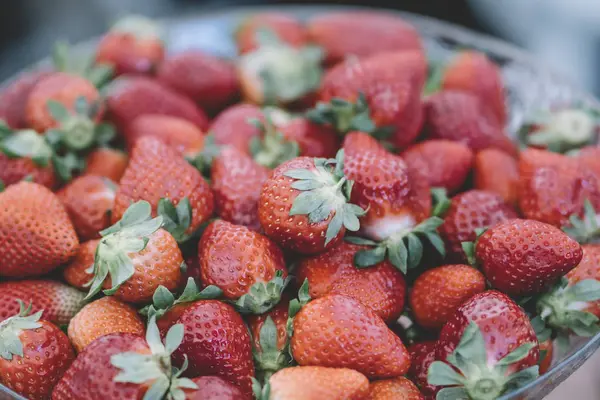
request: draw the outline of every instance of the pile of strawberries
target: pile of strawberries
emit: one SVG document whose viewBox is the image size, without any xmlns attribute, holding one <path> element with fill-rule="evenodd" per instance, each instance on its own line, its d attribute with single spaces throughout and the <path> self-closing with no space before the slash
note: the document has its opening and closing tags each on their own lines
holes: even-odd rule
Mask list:
<svg viewBox="0 0 600 400">
<path fill-rule="evenodd" d="M 54 67 L 25 73 L 0 92 L 0 258 L 0 383 L 30 399 L 126 399 L 281 400 L 494 399 L 533 381 L 561 357 L 572 335 L 591 337 L 600 331 L 600 246 L 593 244 L 600 235 L 595 209 L 600 209 L 600 150 L 597 146 L 597 111 L 562 105 L 525 125 L 515 142 L 507 136 L 504 89 L 499 69 L 481 52 L 463 51 L 447 64 L 430 68 L 418 32 L 399 17 L 370 11 L 325 14 L 303 23 L 284 13 L 268 13 L 249 16 L 234 34 L 240 55 L 234 62 L 193 50 L 167 56 L 158 25 L 137 16 L 119 22 L 102 38 L 92 58 L 80 57 L 63 44 L 55 46 Z"/>
</svg>

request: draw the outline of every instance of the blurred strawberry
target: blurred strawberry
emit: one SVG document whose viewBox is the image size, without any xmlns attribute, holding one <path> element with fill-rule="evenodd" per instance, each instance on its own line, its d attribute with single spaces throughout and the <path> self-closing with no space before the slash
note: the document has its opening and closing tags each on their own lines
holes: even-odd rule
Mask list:
<svg viewBox="0 0 600 400">
<path fill-rule="evenodd" d="M 24 72 L 0 91 L 0 120 L 3 120 L 11 129 L 24 129 L 28 127 L 25 111 L 27 102 L 29 95 L 37 83 L 48 76 L 51 72 L 44 70 L 38 70 L 40 71 Z"/>
<path fill-rule="evenodd" d="M 31 181 L 51 189 L 57 186 L 57 179 L 52 164 L 45 162 L 37 162 L 29 157 L 11 157 L 5 154 L 0 147 L 0 180 L 4 186 L 8 186 L 30 177 Z"/>
<path fill-rule="evenodd" d="M 87 290 L 87 284 L 92 280 L 94 276 L 91 269 L 93 267 L 96 250 L 100 240 L 90 240 L 81 244 L 76 255 L 72 260 L 62 271 L 62 275 L 65 281 L 70 285 L 81 290 Z"/>
<path fill-rule="evenodd" d="M 261 129 L 255 124 L 249 122 L 253 120 L 264 122 L 264 115 L 261 109 L 254 105 L 241 103 L 232 106 L 226 109 L 216 116 L 211 125 L 208 131 L 217 145 L 231 145 L 243 152 L 250 153 L 250 144 L 253 139 L 262 135 Z"/>
<path fill-rule="evenodd" d="M 257 36 L 260 35 L 260 30 L 268 30 L 273 32 L 280 40 L 289 45 L 296 47 L 300 47 L 306 44 L 308 40 L 306 31 L 300 22 L 294 16 L 279 12 L 264 12 L 251 15 L 244 19 L 238 27 L 235 36 L 236 43 L 241 54 L 255 50 L 259 45 Z"/>
<path fill-rule="evenodd" d="M 518 201 L 518 186 L 519 174 L 517 161 L 508 154 L 498 149 L 491 148 L 485 149 L 477 153 L 473 164 L 474 182 L 475 189 L 494 192 L 501 196 L 504 201 L 511 206 L 515 206 Z"/>
<path fill-rule="evenodd" d="M 128 163 L 128 156 L 124 152 L 108 148 L 98 148 L 89 154 L 86 160 L 85 174 L 102 176 L 118 183 L 124 173 Z"/>
</svg>

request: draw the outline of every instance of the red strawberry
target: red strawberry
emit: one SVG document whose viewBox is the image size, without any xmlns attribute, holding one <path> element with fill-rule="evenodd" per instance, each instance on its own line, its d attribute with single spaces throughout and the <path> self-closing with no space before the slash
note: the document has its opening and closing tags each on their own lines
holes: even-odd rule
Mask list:
<svg viewBox="0 0 600 400">
<path fill-rule="evenodd" d="M 19 76 L 0 92 L 0 119 L 5 121 L 8 126 L 13 129 L 24 129 L 28 127 L 25 112 L 27 101 L 30 93 L 38 82 L 48 76 L 51 72 L 43 70 L 38 71 L 26 72 Z"/>
<path fill-rule="evenodd" d="M 114 182 L 119 182 L 126 169 L 128 162 L 128 155 L 118 150 L 106 148 L 100 148 L 91 152 L 86 159 L 86 165 L 85 174 L 102 176 L 111 180 Z"/>
<path fill-rule="evenodd" d="M 502 125 L 506 123 L 507 115 L 503 81 L 500 70 L 485 54 L 474 51 L 463 51 L 448 66 L 444 72 L 442 80 L 442 88 L 445 90 L 459 90 L 469 92 L 477 96 L 483 104 L 488 104 L 491 110 Z"/>
<path fill-rule="evenodd" d="M 420 389 L 427 399 L 435 398 L 436 387 L 427 383 L 427 378 L 429 367 L 434 360 L 435 362 L 435 355 L 437 342 L 435 341 L 418 342 L 408 348 L 411 358 L 411 366 L 407 375 Z"/>
<path fill-rule="evenodd" d="M 231 145 L 246 153 L 250 153 L 250 144 L 253 139 L 262 135 L 261 129 L 248 121 L 257 120 L 264 122 L 264 115 L 261 109 L 256 106 L 242 103 L 230 107 L 221 112 L 212 122 L 209 132 L 214 139 L 216 144 L 221 145 Z"/>
<path fill-rule="evenodd" d="M 498 149 L 490 148 L 478 152 L 475 158 L 473 166 L 474 178 L 474 185 L 476 189 L 498 193 L 507 204 L 512 206 L 516 205 L 518 198 L 518 184 L 519 176 L 518 165 L 515 159 L 508 154 Z"/>
<path fill-rule="evenodd" d="M 239 86 L 235 69 L 229 62 L 206 53 L 195 50 L 190 50 L 168 57 L 161 65 L 157 73 L 157 79 L 163 83 L 192 99 L 204 109 L 212 112 L 219 111 L 231 103 L 238 96 Z"/>
<path fill-rule="evenodd" d="M 32 312 L 44 311 L 44 319 L 58 325 L 66 324 L 80 309 L 83 305 L 83 299 L 85 295 L 77 290 L 59 282 L 47 280 L 26 280 L 22 281 L 9 281 L 0 283 L 0 322 L 3 321 L 19 312 L 19 306 L 16 300 L 20 300 L 27 304 L 31 304 L 32 308 Z"/>
<path fill-rule="evenodd" d="M 368 247 L 343 242 L 324 253 L 306 258 L 299 263 L 295 272 L 298 282 L 303 282 L 308 278 L 310 298 L 319 298 L 331 293 L 340 294 L 356 299 L 388 323 L 397 320 L 404 308 L 406 293 L 406 284 L 402 275 L 389 261 L 382 262 L 370 268 L 358 269 L 354 264 L 354 258 L 358 251 L 366 249 Z"/>
<path fill-rule="evenodd" d="M 150 74 L 163 60 L 165 51 L 161 36 L 160 27 L 149 19 L 139 16 L 130 16 L 117 22 L 101 40 L 96 51 L 96 62 L 112 65 L 118 75 L 130 73 Z"/>
<path fill-rule="evenodd" d="M 417 278 L 410 294 L 410 305 L 415 318 L 419 325 L 431 329 L 441 329 L 460 305 L 477 293 L 483 292 L 486 287 L 485 277 L 477 270 L 467 265 L 445 265 L 426 271 Z"/>
<path fill-rule="evenodd" d="M 336 132 L 330 127 L 317 124 L 306 118 L 301 117 L 299 118 L 292 118 L 282 125 L 277 126 L 285 138 L 289 140 L 294 141 L 298 144 L 300 155 L 310 157 L 316 157 L 333 158 L 340 146 L 340 141 Z"/>
<path fill-rule="evenodd" d="M 243 225 L 257 231 L 261 228 L 258 217 L 258 204 L 263 183 L 267 180 L 269 173 L 267 169 L 257 163 L 246 153 L 235 147 L 225 147 L 214 160 L 211 169 L 211 181 L 215 202 L 216 214 L 224 220 L 239 225 Z"/>
<path fill-rule="evenodd" d="M 14 158 L 9 157 L 0 150 L 0 181 L 6 186 L 14 184 L 30 176 L 32 181 L 48 188 L 53 189 L 57 184 L 57 179 L 52 164 L 40 165 L 31 159 L 26 157 Z"/>
<path fill-rule="evenodd" d="M 301 309 L 294 319 L 291 346 L 293 357 L 301 365 L 308 365 L 341 368 L 352 368 L 364 374 L 369 378 L 388 378 L 401 376 L 407 372 L 410 365 L 410 357 L 400 338 L 395 335 L 376 314 L 356 300 L 342 295 L 332 294 L 312 301 Z"/>
<path fill-rule="evenodd" d="M 441 236 L 446 244 L 447 251 L 450 259 L 463 263 L 466 259 L 462 246 L 462 242 L 472 242 L 477 238 L 476 230 L 486 228 L 508 219 L 517 218 L 517 214 L 510 206 L 505 203 L 500 196 L 494 193 L 480 190 L 471 190 L 455 196 L 452 200 L 451 205 L 445 215 L 444 221 L 439 230 Z"/>
<path fill-rule="evenodd" d="M 577 154 L 577 158 L 581 164 L 588 168 L 598 177 L 600 177 L 600 147 L 594 146 L 587 146 L 579 150 Z"/>
<path fill-rule="evenodd" d="M 94 277 L 89 269 L 93 266 L 96 250 L 100 240 L 91 240 L 81 244 L 75 257 L 63 270 L 62 273 L 64 280 L 70 285 L 81 290 L 87 290 L 87 285 Z"/>
<path fill-rule="evenodd" d="M 392 379 L 373 382 L 369 385 L 369 394 L 366 400 L 391 400 L 395 399 L 410 400 L 424 400 L 423 396 L 415 384 L 405 377 L 400 377 Z"/>
<path fill-rule="evenodd" d="M 4 192 L 0 193 L 0 248 L 0 276 L 21 278 L 46 274 L 75 256 L 79 243 L 76 233 L 66 211 L 57 196 L 46 188 L 35 183 L 21 182 L 8 187 Z"/>
<path fill-rule="evenodd" d="M 114 203 L 117 186 L 111 180 L 99 176 L 89 175 L 85 175 L 74 180 L 57 193 L 57 195 L 65 207 L 81 240 L 84 241 L 101 237 L 99 232 L 110 225 L 110 216 Z"/>
<path fill-rule="evenodd" d="M 328 64 L 333 65 L 348 56 L 364 57 L 387 51 L 404 50 L 413 50 L 422 51 L 422 44 L 417 30 L 412 26 L 398 17 L 385 13 L 370 11 L 344 12 L 329 13 L 312 18 L 308 24 L 308 31 L 311 39 L 325 50 Z"/>
<path fill-rule="evenodd" d="M 422 170 L 423 175 L 427 176 L 431 187 L 441 187 L 452 193 L 460 189 L 465 181 L 473 163 L 473 153 L 470 148 L 461 143 L 445 140 L 429 140 L 412 146 L 402 153 L 401 156 L 407 164 L 413 168 Z"/>
<path fill-rule="evenodd" d="M 436 359 L 442 361 L 434 361 L 429 368 L 428 377 L 429 384 L 455 387 L 442 389 L 437 396 L 449 395 L 453 398 L 497 398 L 509 388 L 521 386 L 536 379 L 538 375 L 537 363 L 539 356 L 539 350 L 537 338 L 529 320 L 521 308 L 507 296 L 497 291 L 487 291 L 476 295 L 462 305 L 442 329 L 436 348 Z M 511 380 L 511 376 L 519 372 L 518 380 Z M 451 366 L 462 366 L 460 373 Z"/>
<path fill-rule="evenodd" d="M 156 114 L 172 116 L 187 120 L 205 131 L 208 125 L 208 119 L 204 112 L 197 107 L 192 100 L 155 80 L 146 77 L 136 76 L 124 76 L 111 83 L 107 97 L 107 104 L 113 120 L 120 128 L 124 128 L 140 115 L 149 114 Z"/>
<path fill-rule="evenodd" d="M 67 336 L 56 326 L 45 320 L 40 320 L 43 310 L 29 316 L 30 306 L 27 310 L 21 301 L 21 309 L 19 313 L 2 322 L 0 326 L 0 336 L 2 340 L 0 344 L 0 384 L 4 385 L 29 399 L 36 400 L 48 399 L 54 387 L 75 357 Z"/>
<path fill-rule="evenodd" d="M 191 380 L 197 385 L 197 389 L 185 389 L 186 394 L 185 399 L 188 400 L 244 400 L 247 398 L 237 386 L 223 379 L 216 376 L 202 376 Z"/>
<path fill-rule="evenodd" d="M 516 296 L 525 296 L 541 293 L 572 269 L 579 263 L 582 257 L 582 250 L 580 245 L 556 227 L 534 220 L 510 219 L 494 225 L 478 238 L 474 248 L 474 254 L 487 279 L 492 286 L 508 294 Z"/>
<path fill-rule="evenodd" d="M 280 12 L 266 12 L 255 14 L 248 17 L 241 23 L 236 32 L 235 37 L 239 52 L 243 54 L 255 50 L 259 46 L 257 34 L 260 30 L 268 30 L 273 32 L 280 40 L 289 45 L 296 47 L 300 47 L 306 44 L 308 39 L 305 29 L 299 21 L 293 16 Z"/>
</svg>

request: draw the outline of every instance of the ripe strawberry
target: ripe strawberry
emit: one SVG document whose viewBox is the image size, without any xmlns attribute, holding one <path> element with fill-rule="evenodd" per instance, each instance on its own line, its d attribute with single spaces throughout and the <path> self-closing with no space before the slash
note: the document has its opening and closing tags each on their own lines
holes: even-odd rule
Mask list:
<svg viewBox="0 0 600 400">
<path fill-rule="evenodd" d="M 411 366 L 407 375 L 408 378 L 410 379 L 420 388 L 421 392 L 428 400 L 434 398 L 437 390 L 435 386 L 428 384 L 427 378 L 429 367 L 434 360 L 435 362 L 435 356 L 437 341 L 426 341 L 422 342 L 416 343 L 408 348 L 411 358 Z"/>
<path fill-rule="evenodd" d="M 384 261 L 370 268 L 360 269 L 354 265 L 354 259 L 358 251 L 366 249 L 368 247 L 343 242 L 324 253 L 303 259 L 297 266 L 295 273 L 298 282 L 303 282 L 308 278 L 310 298 L 318 298 L 331 294 L 340 294 L 353 298 L 372 310 L 376 314 L 385 321 L 389 323 L 397 320 L 404 308 L 406 293 L 406 284 L 402 275 L 389 261 Z"/>
<path fill-rule="evenodd" d="M 4 385 L 29 399 L 36 400 L 48 399 L 54 386 L 68 368 L 75 357 L 67 336 L 56 326 L 45 320 L 40 320 L 43 310 L 29 316 L 31 306 L 26 309 L 24 304 L 20 302 L 21 310 L 16 314 L 0 324 L 0 336 L 2 340 L 0 344 L 0 384 Z"/>
<path fill-rule="evenodd" d="M 66 211 L 57 196 L 45 187 L 37 184 L 23 181 L 8 187 L 4 192 L 0 193 L 0 232 L 0 255 L 0 276 L 20 278 L 43 275 L 51 271 L 70 260 L 76 253 L 79 246 L 79 242 L 75 231 Z"/>
<path fill-rule="evenodd" d="M 69 324 L 68 331 L 69 338 L 77 352 L 80 352 L 99 337 L 119 332 L 133 334 L 131 335 L 143 336 L 145 331 L 145 326 L 136 309 L 112 297 L 103 297 L 88 304 L 79 311 L 71 320 Z"/>
<path fill-rule="evenodd" d="M 196 106 L 192 100 L 153 79 L 140 76 L 124 76 L 112 82 L 107 94 L 107 104 L 113 120 L 122 130 L 140 115 L 149 114 L 167 115 L 184 119 L 192 123 L 202 130 L 206 129 L 208 125 L 208 119 L 204 112 Z"/>
<path fill-rule="evenodd" d="M 83 299 L 85 295 L 77 290 L 59 282 L 47 280 L 25 280 L 21 281 L 9 281 L 0 283 L 0 323 L 19 312 L 19 306 L 16 300 L 20 300 L 26 304 L 30 304 L 32 308 L 32 312 L 44 311 L 44 320 L 51 322 L 58 325 L 67 324 L 72 317 L 78 312 L 83 305 Z"/>
<path fill-rule="evenodd" d="M 577 154 L 577 158 L 580 163 L 591 170 L 597 177 L 600 177 L 600 147 L 594 146 L 587 146 L 580 149 Z"/>
<path fill-rule="evenodd" d="M 272 376 L 269 382 L 270 386 L 271 399 L 302 400 L 324 399 L 333 400 L 362 400 L 368 394 L 369 386 L 368 379 L 362 374 L 354 370 L 345 368 L 328 368 L 317 366 L 300 366 L 283 369 Z"/>
<path fill-rule="evenodd" d="M 85 175 L 74 180 L 57 193 L 57 195 L 63 204 L 72 221 L 76 231 L 82 241 L 98 238 L 100 237 L 99 232 L 110 225 L 110 214 L 114 204 L 115 194 L 117 187 L 113 182 L 106 178 L 92 175 Z"/>
<path fill-rule="evenodd" d="M 502 125 L 506 124 L 507 117 L 506 102 L 504 91 L 503 79 L 500 70 L 485 54 L 474 51 L 463 51 L 448 65 L 444 72 L 442 80 L 442 88 L 445 90 L 457 90 L 469 92 L 478 97 L 482 103 L 487 104 L 498 120 Z"/>
<path fill-rule="evenodd" d="M 406 373 L 410 365 L 410 357 L 400 338 L 395 335 L 376 314 L 356 300 L 343 295 L 331 294 L 310 302 L 301 309 L 294 319 L 291 346 L 293 356 L 299 365 L 308 365 L 341 368 L 352 368 L 364 374 L 369 378 L 388 378 L 397 377 Z"/>
<path fill-rule="evenodd" d="M 28 127 L 25 112 L 27 101 L 30 93 L 38 82 L 48 76 L 51 72 L 44 70 L 37 70 L 39 71 L 25 72 L 19 76 L 5 87 L 0 93 L 0 119 L 5 121 L 8 126 L 13 129 L 24 129 Z"/>
<path fill-rule="evenodd" d="M 0 179 L 6 187 L 22 180 L 30 176 L 32 181 L 48 188 L 53 189 L 57 184 L 57 179 L 52 164 L 40 165 L 30 158 L 26 157 L 13 158 L 3 153 L 0 148 Z"/>
<path fill-rule="evenodd" d="M 91 240 L 80 244 L 77 254 L 67 266 L 63 269 L 62 274 L 65 281 L 70 285 L 81 290 L 87 290 L 87 285 L 94 277 L 90 269 L 94 264 L 94 260 L 97 247 L 101 240 Z"/>
<path fill-rule="evenodd" d="M 472 242 L 477 238 L 476 230 L 486 228 L 508 219 L 517 218 L 517 213 L 507 204 L 503 200 L 499 195 L 491 192 L 479 190 L 471 190 L 455 196 L 452 200 L 451 205 L 445 215 L 444 221 L 439 230 L 441 236 L 446 244 L 446 248 L 450 259 L 457 262 L 464 262 L 467 260 L 462 247 L 462 242 Z"/>
<path fill-rule="evenodd" d="M 192 379 L 192 380 L 197 387 L 196 389 L 185 389 L 185 400 L 245 400 L 247 398 L 237 386 L 223 379 L 216 376 L 205 376 Z"/>
<path fill-rule="evenodd" d="M 442 361 L 434 361 L 429 368 L 428 377 L 429 384 L 455 387 L 442 389 L 437 396 L 447 395 L 451 398 L 497 398 L 509 388 L 519 387 L 537 378 L 538 370 L 539 347 L 535 333 L 528 318 L 521 308 L 507 296 L 497 291 L 487 291 L 476 295 L 462 305 L 442 329 L 436 348 L 436 359 Z"/>
<path fill-rule="evenodd" d="M 315 157 L 333 158 L 340 146 L 340 141 L 336 132 L 330 127 L 317 124 L 304 117 L 292 118 L 282 125 L 277 125 L 283 136 L 289 140 L 294 141 L 298 144 L 300 156 Z"/>
<path fill-rule="evenodd" d="M 333 246 L 342 238 L 346 230 L 357 231 L 360 226 L 358 218 L 365 212 L 359 207 L 349 203 L 352 185 L 344 175 L 343 168 L 343 151 L 339 151 L 336 160 L 331 160 L 303 157 L 299 157 L 286 162 L 277 167 L 263 186 L 259 202 L 259 220 L 266 235 L 283 248 L 306 254 L 315 254 Z"/>
<path fill-rule="evenodd" d="M 126 169 L 128 162 L 128 156 L 124 152 L 117 150 L 106 148 L 100 148 L 91 152 L 86 159 L 86 163 L 85 174 L 102 176 L 111 180 L 114 182 L 119 182 Z"/>
<path fill-rule="evenodd" d="M 262 136 L 262 130 L 256 125 L 248 122 L 252 120 L 257 120 L 264 123 L 264 115 L 261 109 L 254 105 L 240 103 L 232 106 L 226 109 L 216 116 L 210 127 L 209 132 L 217 145 L 231 145 L 243 152 L 250 153 L 250 144 L 254 138 Z"/>
<path fill-rule="evenodd" d="M 507 204 L 513 206 L 517 205 L 518 200 L 518 186 L 519 176 L 518 165 L 515 159 L 508 154 L 498 149 L 491 148 L 479 151 L 475 157 L 473 166 L 474 178 L 474 185 L 476 189 L 498 193 Z"/>
<path fill-rule="evenodd" d="M 349 56 L 356 56 L 361 58 L 388 51 L 405 50 L 413 50 L 422 51 L 422 43 L 418 33 L 414 27 L 396 16 L 385 13 L 370 11 L 353 11 L 330 13 L 317 16 L 308 21 L 308 32 L 311 39 L 325 50 L 327 56 L 326 61 L 330 66 Z"/>
<path fill-rule="evenodd" d="M 204 52 L 193 50 L 189 50 L 169 57 L 162 63 L 157 72 L 157 79 L 164 84 L 180 92 L 193 100 L 205 110 L 213 113 L 222 109 L 232 103 L 238 95 L 239 87 L 235 69 L 229 62 Z"/>
<path fill-rule="evenodd" d="M 423 396 L 415 384 L 405 377 L 397 377 L 397 378 L 372 382 L 369 387 L 369 394 L 366 400 L 391 400 L 395 399 L 410 400 L 424 400 Z"/>
<path fill-rule="evenodd" d="M 267 30 L 271 31 L 282 41 L 289 45 L 296 47 L 301 47 L 306 44 L 308 39 L 305 29 L 297 19 L 290 15 L 280 12 L 265 12 L 252 15 L 246 18 L 239 26 L 235 34 L 235 38 L 239 52 L 242 54 L 255 50 L 260 46 L 258 34 L 263 30 Z"/>
<path fill-rule="evenodd" d="M 216 214 L 224 220 L 239 225 L 243 225 L 255 231 L 261 230 L 258 216 L 258 204 L 262 187 L 269 174 L 268 170 L 254 161 L 248 154 L 235 147 L 229 146 L 223 149 L 213 162 L 211 170 L 211 182 L 214 195 Z"/>
<path fill-rule="evenodd" d="M 133 203 L 140 200 L 148 201 L 152 208 L 152 215 L 162 214 L 167 220 L 166 228 L 179 240 L 184 240 L 199 228 L 213 213 L 214 203 L 212 191 L 199 172 L 179 155 L 176 151 L 168 146 L 164 142 L 152 137 L 143 137 L 138 140 L 133 152 L 128 166 L 121 180 L 116 196 L 112 216 L 112 223 L 116 222 L 123 217 L 125 210 Z"/>
<path fill-rule="evenodd" d="M 426 271 L 417 278 L 410 294 L 410 301 L 411 309 L 417 322 L 423 327 L 437 330 L 441 329 L 462 303 L 476 294 L 485 291 L 486 286 L 485 277 L 477 270 L 467 265 L 445 265 Z"/>
<path fill-rule="evenodd" d="M 96 62 L 112 65 L 117 75 L 129 73 L 150 74 L 163 61 L 165 51 L 161 36 L 161 29 L 155 22 L 140 16 L 129 16 L 118 21 L 101 39 L 96 51 Z"/>
<path fill-rule="evenodd" d="M 470 148 L 461 143 L 445 140 L 429 140 L 410 147 L 400 155 L 407 164 L 413 168 L 420 169 L 424 175 L 428 177 L 430 187 L 441 187 L 446 189 L 450 193 L 458 191 L 464 183 L 471 169 L 473 162 L 473 153 Z"/>
</svg>

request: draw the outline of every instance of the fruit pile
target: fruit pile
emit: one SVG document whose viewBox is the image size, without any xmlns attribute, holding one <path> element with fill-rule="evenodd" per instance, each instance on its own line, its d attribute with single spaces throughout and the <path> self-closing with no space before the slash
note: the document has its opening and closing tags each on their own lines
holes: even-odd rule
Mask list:
<svg viewBox="0 0 600 400">
<path fill-rule="evenodd" d="M 508 136 L 503 82 L 498 67 L 479 51 L 463 51 L 446 65 L 429 65 L 417 30 L 398 17 L 370 11 L 325 14 L 303 23 L 284 13 L 250 15 L 234 34 L 240 56 L 233 62 L 193 50 L 167 56 L 158 25 L 137 16 L 120 21 L 102 38 L 92 58 L 74 54 L 64 43 L 55 46 L 53 67 L 25 73 L 0 92 L 0 275 L 0 383 L 30 399 L 99 399 L 308 400 L 461 399 L 490 400 L 530 383 L 550 368 L 574 336 L 591 337 L 600 331 L 600 246 L 593 244 L 600 235 L 595 209 L 600 209 L 600 170 L 596 111 L 565 104 L 527 123 L 514 141 Z"/>
</svg>

